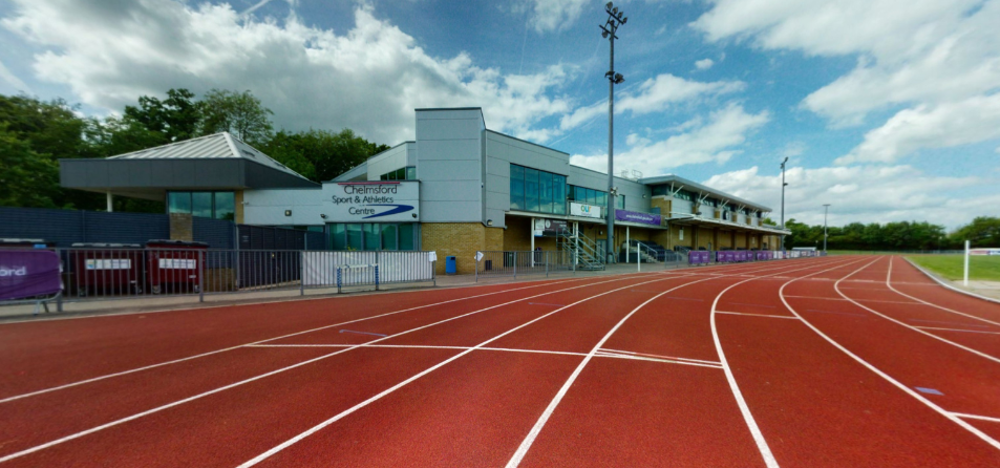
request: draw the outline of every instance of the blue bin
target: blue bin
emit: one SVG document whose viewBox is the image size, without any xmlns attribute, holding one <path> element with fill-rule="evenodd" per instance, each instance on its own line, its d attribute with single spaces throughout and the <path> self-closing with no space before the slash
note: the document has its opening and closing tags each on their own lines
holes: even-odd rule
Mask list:
<svg viewBox="0 0 1000 468">
<path fill-rule="evenodd" d="M 457 262 L 455 256 L 446 256 L 446 274 L 451 275 L 455 275 L 457 272 Z"/>
</svg>

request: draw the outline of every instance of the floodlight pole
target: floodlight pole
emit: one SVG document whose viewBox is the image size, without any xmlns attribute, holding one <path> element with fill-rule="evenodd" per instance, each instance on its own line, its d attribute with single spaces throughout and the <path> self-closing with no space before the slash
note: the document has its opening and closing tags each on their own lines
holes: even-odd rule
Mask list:
<svg viewBox="0 0 1000 468">
<path fill-rule="evenodd" d="M 610 67 L 605 76 L 609 79 L 609 106 L 608 145 L 608 180 L 607 203 L 607 228 L 606 263 L 613 263 L 616 252 L 614 244 L 614 227 L 617 190 L 614 185 L 613 144 L 613 118 L 614 98 L 613 93 L 615 84 L 619 84 L 624 81 L 624 77 L 614 71 L 614 44 L 617 28 L 627 22 L 627 17 L 623 17 L 623 12 L 614 7 L 612 2 L 607 2 L 606 11 L 609 16 L 605 24 L 599 26 L 602 30 L 602 36 L 610 39 Z"/>
<path fill-rule="evenodd" d="M 826 252 L 827 250 L 827 240 L 828 236 L 827 231 L 827 224 L 828 208 L 832 205 L 828 204 L 824 204 L 825 211 L 824 214 L 824 238 L 823 251 Z"/>
<path fill-rule="evenodd" d="M 782 182 L 781 205 L 781 227 L 782 231 L 785 231 L 786 227 L 785 226 L 784 216 L 785 206 L 785 187 L 788 185 L 785 181 L 785 174 L 786 164 L 788 160 L 787 156 L 780 165 L 782 173 Z M 783 232 L 780 239 L 780 247 L 783 252 L 785 249 L 785 236 L 784 232 Z"/>
</svg>

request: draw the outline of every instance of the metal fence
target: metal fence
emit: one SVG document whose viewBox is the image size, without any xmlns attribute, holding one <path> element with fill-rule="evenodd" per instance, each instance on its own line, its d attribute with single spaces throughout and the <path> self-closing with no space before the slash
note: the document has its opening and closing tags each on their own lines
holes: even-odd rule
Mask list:
<svg viewBox="0 0 1000 468">
<path fill-rule="evenodd" d="M 573 271 L 575 266 L 571 252 L 561 251 L 481 251 L 476 254 L 476 281 L 481 277 L 513 276 L 533 274 L 547 274 L 557 271 Z"/>
<path fill-rule="evenodd" d="M 106 248 L 84 248 L 52 249 L 59 255 L 62 266 L 63 295 L 58 302 L 60 310 L 62 301 L 102 300 L 173 296 L 197 296 L 202 301 L 205 295 L 277 290 L 298 290 L 301 295 L 308 289 L 337 289 L 338 294 L 348 287 L 381 285 L 399 283 L 436 282 L 435 265 L 430 252 L 347 252 L 280 250 L 239 250 L 207 249 L 203 247 L 181 248 L 141 248 L 137 246 L 110 246 Z"/>
</svg>

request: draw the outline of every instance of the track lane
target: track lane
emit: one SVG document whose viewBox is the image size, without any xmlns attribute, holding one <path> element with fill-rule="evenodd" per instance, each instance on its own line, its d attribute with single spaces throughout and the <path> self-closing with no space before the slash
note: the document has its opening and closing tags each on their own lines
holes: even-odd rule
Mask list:
<svg viewBox="0 0 1000 468">
<path fill-rule="evenodd" d="M 318 416 L 309 407 L 312 401 L 301 397 L 302 392 L 282 385 L 287 381 L 298 382 L 328 375 L 327 370 L 333 368 L 338 378 L 356 379 L 360 382 L 373 382 L 368 378 L 362 378 L 357 374 L 366 372 L 364 365 L 351 356 L 360 351 L 367 351 L 361 355 L 372 355 L 366 348 L 348 348 L 337 350 L 308 362 L 298 364 L 293 368 L 283 369 L 277 374 L 259 376 L 253 380 L 222 387 L 212 393 L 197 395 L 164 407 L 155 408 L 126 420 L 115 421 L 86 433 L 77 433 L 41 446 L 15 453 L 5 451 L 0 461 L 7 459 L 31 464 L 36 456 L 47 457 L 49 453 L 71 453 L 98 440 L 128 438 L 145 431 L 147 435 L 138 439 L 159 444 L 155 426 L 147 421 L 198 419 L 198 414 L 221 414 L 211 408 L 228 408 L 222 411 L 251 414 L 254 398 L 273 392 L 290 408 L 297 408 L 302 419 L 307 421 Z M 383 362 L 375 362 L 376 371 L 397 375 L 397 367 L 402 366 L 404 374 L 413 374 L 409 367 L 424 368 L 426 363 L 459 353 L 454 350 L 414 350 L 414 357 L 433 356 L 431 361 L 410 361 L 403 359 L 386 364 L 390 368 L 382 369 Z M 190 441 L 193 446 L 212 440 L 218 428 L 210 424 L 197 424 L 183 422 L 190 432 L 199 436 Z M 621 278 L 606 280 L 604 285 L 583 284 L 575 288 L 594 288 L 598 291 L 621 286 L 614 283 L 632 284 L 650 280 L 647 278 Z M 358 387 L 346 393 L 348 400 L 339 400 L 334 404 L 340 407 L 352 398 L 371 393 L 380 384 L 399 381 L 394 377 L 388 380 L 375 380 L 375 387 L 366 386 Z M 211 455 L 214 445 L 210 444 L 200 453 L 208 459 L 213 459 Z M 545 297 L 558 298 L 561 292 L 545 292 Z M 123 465 L 135 466 L 137 462 L 122 462 Z M 255 440 L 256 434 L 249 434 L 247 440 Z M 491 310 L 508 306 L 492 305 Z M 340 363 L 345 360 L 351 364 L 344 367 Z M 380 349 L 380 352 L 401 351 Z M 237 406 L 230 405 L 232 400 Z M 654 279 L 661 279 L 657 274 Z"/>
</svg>

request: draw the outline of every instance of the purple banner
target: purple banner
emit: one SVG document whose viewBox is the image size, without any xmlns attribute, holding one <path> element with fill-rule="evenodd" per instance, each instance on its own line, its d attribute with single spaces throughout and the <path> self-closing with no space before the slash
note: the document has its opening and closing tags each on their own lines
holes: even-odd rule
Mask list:
<svg viewBox="0 0 1000 468">
<path fill-rule="evenodd" d="M 615 219 L 618 221 L 624 221 L 645 224 L 656 226 L 660 226 L 661 224 L 659 215 L 646 213 L 621 210 L 615 210 Z"/>
<path fill-rule="evenodd" d="M 61 290 L 61 282 L 60 261 L 58 255 L 54 252 L 46 250 L 0 250 L 0 301 L 55 294 Z"/>
<path fill-rule="evenodd" d="M 688 254 L 689 264 L 696 264 L 709 263 L 710 255 L 710 251 L 690 251 Z"/>
</svg>

